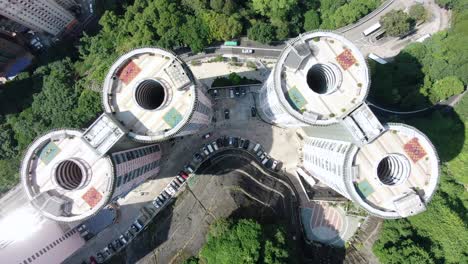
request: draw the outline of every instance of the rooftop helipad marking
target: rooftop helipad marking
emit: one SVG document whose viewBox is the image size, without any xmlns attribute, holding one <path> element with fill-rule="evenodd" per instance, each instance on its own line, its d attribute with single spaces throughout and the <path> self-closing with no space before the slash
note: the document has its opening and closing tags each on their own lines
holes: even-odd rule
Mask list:
<svg viewBox="0 0 468 264">
<path fill-rule="evenodd" d="M 97 205 L 102 198 L 102 194 L 93 187 L 91 187 L 82 197 L 83 200 L 92 208 Z"/>
<path fill-rule="evenodd" d="M 340 65 L 345 71 L 348 69 L 357 62 L 350 49 L 345 49 L 342 53 L 337 56 L 336 59 L 337 61 Z"/>
<path fill-rule="evenodd" d="M 289 90 L 288 91 L 288 96 L 293 105 L 295 106 L 297 110 L 301 110 L 307 103 L 307 102 L 304 97 L 301 93 L 297 88 L 298 87 L 294 86 Z"/>
<path fill-rule="evenodd" d="M 415 164 L 417 162 L 427 154 L 423 147 L 420 144 L 418 140 L 418 138 L 414 137 L 408 142 L 404 145 L 404 149 L 406 153 L 411 159 Z"/>
<path fill-rule="evenodd" d="M 166 123 L 173 128 L 180 122 L 181 122 L 183 118 L 181 114 L 174 108 L 171 108 L 164 116 L 163 118 Z"/>
<path fill-rule="evenodd" d="M 362 182 L 357 183 L 357 189 L 360 194 L 365 198 L 366 198 L 371 195 L 374 191 L 374 190 L 367 180 L 360 181 Z"/>
<path fill-rule="evenodd" d="M 126 65 L 126 66 L 122 68 L 122 70 L 118 73 L 119 79 L 127 85 L 141 72 L 141 70 L 137 65 L 137 64 L 133 62 L 133 60 Z"/>
<path fill-rule="evenodd" d="M 51 142 L 49 142 L 41 151 L 39 155 L 40 160 L 47 165 L 48 164 L 60 153 L 60 149 L 55 143 Z"/>
</svg>

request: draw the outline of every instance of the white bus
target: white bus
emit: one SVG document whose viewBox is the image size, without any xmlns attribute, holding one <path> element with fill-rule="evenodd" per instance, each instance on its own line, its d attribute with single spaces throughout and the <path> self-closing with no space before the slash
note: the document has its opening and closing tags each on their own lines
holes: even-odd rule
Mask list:
<svg viewBox="0 0 468 264">
<path fill-rule="evenodd" d="M 381 64 L 387 64 L 388 62 L 375 54 L 371 53 L 367 56 L 371 59 Z"/>
<path fill-rule="evenodd" d="M 379 22 L 371 26 L 362 32 L 363 35 L 366 36 L 370 35 L 372 33 L 381 28 L 381 24 Z"/>
</svg>

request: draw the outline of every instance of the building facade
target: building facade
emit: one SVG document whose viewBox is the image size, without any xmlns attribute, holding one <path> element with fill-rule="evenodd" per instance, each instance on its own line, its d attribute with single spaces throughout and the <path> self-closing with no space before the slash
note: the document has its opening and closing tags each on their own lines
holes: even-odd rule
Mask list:
<svg viewBox="0 0 468 264">
<path fill-rule="evenodd" d="M 402 124 L 381 124 L 368 107 L 364 103 L 337 125 L 322 127 L 312 126 L 303 130 L 308 135 L 304 138 L 303 157 L 303 166 L 313 177 L 359 205 L 370 213 L 378 217 L 391 219 L 411 216 L 424 211 L 437 187 L 439 175 L 439 162 L 436 150 L 426 136 L 415 128 Z"/>
<path fill-rule="evenodd" d="M 131 139 L 141 142 L 159 142 L 174 137 L 194 134 L 211 122 L 212 116 L 212 104 L 205 92 L 205 87 L 196 80 L 186 64 L 169 51 L 157 48 L 140 48 L 132 51 L 120 57 L 112 66 L 105 80 L 103 90 L 103 103 L 105 112 L 110 114 L 126 128 Z"/>
<path fill-rule="evenodd" d="M 287 43 L 286 47 L 282 52 L 268 79 L 260 91 L 259 100 L 259 108 L 261 116 L 268 122 L 285 127 L 302 127 L 312 125 L 329 125 L 337 122 L 358 106 L 365 100 L 370 83 L 369 71 L 365 59 L 356 46 L 340 35 L 330 32 L 310 32 L 301 35 Z"/>
<path fill-rule="evenodd" d="M 69 27 L 73 26 L 76 20 L 72 13 L 71 13 L 55 1 L 53 0 L 0 0 L 0 15 L 10 19 L 34 31 L 43 32 L 56 36 L 65 30 Z"/>
<path fill-rule="evenodd" d="M 22 183 L 31 204 L 47 218 L 61 222 L 74 222 L 81 221 L 95 215 L 101 209 L 112 201 L 124 196 L 132 189 L 150 177 L 156 176 L 159 171 L 160 148 L 157 144 L 110 154 L 109 150 L 125 136 L 124 130 L 109 116 L 103 114 L 84 132 L 73 130 L 56 130 L 36 139 L 28 149 L 21 165 L 21 173 Z"/>
</svg>

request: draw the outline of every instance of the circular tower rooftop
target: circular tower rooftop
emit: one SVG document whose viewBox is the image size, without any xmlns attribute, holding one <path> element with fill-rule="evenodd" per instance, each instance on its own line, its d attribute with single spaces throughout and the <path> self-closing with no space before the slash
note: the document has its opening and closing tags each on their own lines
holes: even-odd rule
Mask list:
<svg viewBox="0 0 468 264">
<path fill-rule="evenodd" d="M 196 84 L 191 72 L 184 62 L 177 58 L 173 53 L 157 48 L 140 48 L 132 51 L 120 57 L 112 66 L 105 80 L 103 90 L 103 104 L 106 112 L 112 114 L 129 132 L 129 137 L 139 142 L 152 142 L 161 141 L 171 137 L 181 130 L 189 120 L 193 112 L 197 97 L 196 90 Z"/>
<path fill-rule="evenodd" d="M 112 194 L 113 178 L 114 180 L 113 166 L 109 158 L 98 155 L 92 147 L 83 139 L 81 131 L 71 130 L 58 130 L 49 133 L 35 140 L 27 151 L 21 165 L 21 178 L 24 189 L 33 206 L 45 216 L 56 221 L 70 222 L 83 220 L 93 215 L 106 205 Z"/>
<path fill-rule="evenodd" d="M 289 43 L 287 47 L 283 50 L 274 69 L 273 75 L 275 90 L 281 103 L 288 112 L 297 119 L 307 124 L 325 125 L 335 123 L 341 118 L 345 116 L 353 109 L 361 104 L 366 98 L 370 83 L 369 71 L 364 57 L 358 49 L 350 41 L 335 33 L 318 31 L 306 33 L 301 35 Z"/>
<path fill-rule="evenodd" d="M 350 175 L 345 180 L 346 186 L 353 199 L 370 212 L 376 215 L 387 218 L 396 218 L 410 216 L 425 210 L 425 206 L 430 200 L 437 187 L 439 175 L 439 160 L 435 149 L 427 137 L 415 128 L 401 124 L 389 124 L 386 131 L 371 143 L 362 146 L 355 154 Z"/>
</svg>

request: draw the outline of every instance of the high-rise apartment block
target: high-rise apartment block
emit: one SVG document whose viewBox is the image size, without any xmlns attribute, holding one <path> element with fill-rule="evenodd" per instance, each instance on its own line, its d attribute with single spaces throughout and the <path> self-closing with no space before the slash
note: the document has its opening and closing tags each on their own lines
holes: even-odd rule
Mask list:
<svg viewBox="0 0 468 264">
<path fill-rule="evenodd" d="M 439 174 L 439 163 L 436 151 L 427 137 L 415 128 L 401 124 L 381 124 L 365 102 L 370 83 L 369 71 L 364 57 L 354 45 L 343 37 L 331 32 L 310 32 L 302 35 L 287 44 L 260 94 L 260 112 L 267 121 L 285 127 L 301 127 L 305 133 L 303 152 L 303 166 L 311 175 L 362 207 L 373 215 L 384 218 L 399 218 L 414 215 L 425 210 L 427 204 L 436 190 Z"/>
<path fill-rule="evenodd" d="M 0 15 L 8 18 L 35 31 L 48 33 L 55 36 L 73 26 L 76 22 L 75 18 L 72 13 L 53 0 L 0 0 Z"/>
<path fill-rule="evenodd" d="M 159 48 L 140 48 L 132 51 L 122 56 L 114 63 L 105 80 L 103 90 L 103 104 L 106 112 L 113 116 L 129 131 L 128 136 L 135 141 L 144 142 L 156 142 L 179 136 L 194 134 L 211 122 L 212 115 L 212 104 L 205 92 L 203 87 L 194 77 L 192 73 L 185 63 L 170 52 Z"/>
<path fill-rule="evenodd" d="M 53 131 L 35 140 L 26 153 L 22 163 L 21 170 L 22 183 L 33 206 L 45 216 L 53 220 L 63 222 L 70 222 L 81 221 L 94 215 L 111 201 L 123 196 L 134 187 L 150 177 L 157 176 L 159 169 L 160 149 L 158 145 L 152 145 L 109 154 L 109 150 L 125 136 L 124 130 L 110 117 L 103 114 L 84 132 L 76 130 L 61 130 Z"/>
</svg>

